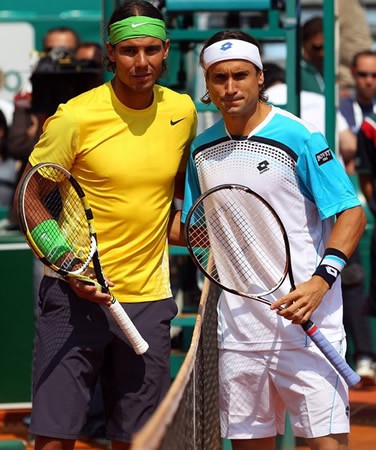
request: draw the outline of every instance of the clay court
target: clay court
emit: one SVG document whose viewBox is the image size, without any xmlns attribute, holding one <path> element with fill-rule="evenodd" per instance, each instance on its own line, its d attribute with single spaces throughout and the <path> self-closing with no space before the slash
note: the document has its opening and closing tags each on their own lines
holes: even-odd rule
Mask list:
<svg viewBox="0 0 376 450">
<path fill-rule="evenodd" d="M 352 450 L 371 450 L 376 448 L 376 387 L 359 390 L 351 390 L 350 396 L 351 404 L 351 422 L 352 426 L 351 433 L 351 442 Z M 22 418 L 30 412 L 23 409 L 18 411 L 8 412 L 0 411 L 0 449 L 5 450 L 33 450 L 35 446 L 27 444 L 28 434 L 27 428 L 23 423 Z M 76 446 L 76 450 L 99 450 L 108 449 L 107 445 L 99 445 L 92 442 L 79 441 Z M 296 442 L 295 448 L 285 446 L 280 450 L 305 450 L 309 448 L 305 446 L 300 442 Z M 177 448 L 172 450 L 178 450 L 178 446 Z"/>
</svg>

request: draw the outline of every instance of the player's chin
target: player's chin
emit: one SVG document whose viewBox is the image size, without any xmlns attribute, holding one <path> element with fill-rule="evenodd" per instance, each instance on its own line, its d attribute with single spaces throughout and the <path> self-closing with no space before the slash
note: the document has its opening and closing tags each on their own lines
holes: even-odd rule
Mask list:
<svg viewBox="0 0 376 450">
<path fill-rule="evenodd" d="M 149 89 L 153 87 L 156 81 L 155 75 L 151 74 L 144 74 L 146 75 L 142 75 L 134 76 L 132 78 L 132 86 L 134 90 L 144 90 Z"/>
<path fill-rule="evenodd" d="M 242 105 L 239 101 L 229 101 L 223 103 L 223 107 L 222 112 L 224 112 L 227 114 L 235 115 L 239 115 L 242 114 L 243 110 Z"/>
</svg>

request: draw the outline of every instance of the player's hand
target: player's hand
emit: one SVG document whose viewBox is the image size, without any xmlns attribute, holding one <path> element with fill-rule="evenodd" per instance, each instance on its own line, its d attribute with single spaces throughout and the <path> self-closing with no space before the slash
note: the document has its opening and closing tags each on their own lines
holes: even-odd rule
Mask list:
<svg viewBox="0 0 376 450">
<path fill-rule="evenodd" d="M 92 268 L 87 268 L 84 275 L 92 280 L 87 282 L 85 281 L 73 278 L 68 278 L 68 282 L 70 286 L 77 296 L 84 299 L 97 303 L 104 304 L 108 306 L 111 304 L 111 300 L 112 298 L 111 294 L 103 292 L 101 286 L 97 283 L 94 271 Z M 108 279 L 106 279 L 109 287 L 113 287 L 115 285 Z"/>
<path fill-rule="evenodd" d="M 282 308 L 277 314 L 287 319 L 292 321 L 293 324 L 298 324 L 300 325 L 306 322 L 319 305 L 324 295 L 330 287 L 321 277 L 313 276 L 311 279 L 296 286 L 295 290 L 275 301 L 271 306 L 271 310 L 278 310 L 278 308 Z"/>
</svg>

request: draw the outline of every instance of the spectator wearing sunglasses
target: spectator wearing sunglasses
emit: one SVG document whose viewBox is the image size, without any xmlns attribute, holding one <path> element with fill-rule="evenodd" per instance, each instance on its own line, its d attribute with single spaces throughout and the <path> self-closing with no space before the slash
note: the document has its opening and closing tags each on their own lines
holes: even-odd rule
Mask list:
<svg viewBox="0 0 376 450">
<path fill-rule="evenodd" d="M 347 335 L 351 337 L 353 342 L 355 369 L 363 381 L 356 387 L 361 388 L 375 384 L 376 378 L 376 360 L 372 343 L 371 325 L 369 319 L 364 313 L 366 305 L 366 293 L 364 272 L 359 247 L 357 247 L 342 274 L 343 320 Z M 352 60 L 351 71 L 354 81 L 354 91 L 352 96 L 341 98 L 339 110 L 337 116 L 337 125 L 340 154 L 348 174 L 355 174 L 355 157 L 357 145 L 356 135 L 364 118 L 373 113 L 375 106 L 376 72 L 376 53 L 370 50 L 363 50 L 356 53 Z M 313 17 L 303 24 L 301 32 L 302 51 L 301 72 L 301 90 L 324 94 L 323 70 L 324 54 L 324 45 L 323 22 L 322 17 Z"/>
<path fill-rule="evenodd" d="M 372 50 L 367 50 L 356 53 L 352 61 L 351 70 L 354 81 L 354 90 L 353 94 L 345 98 L 341 98 L 339 107 L 342 114 L 345 118 L 351 131 L 356 135 L 364 119 L 374 113 L 376 113 L 376 52 Z"/>
<path fill-rule="evenodd" d="M 356 53 L 371 48 L 373 42 L 369 25 L 367 21 L 366 11 L 359 0 L 338 0 L 338 22 L 339 26 L 338 81 L 342 96 L 355 86 L 351 70 L 352 61 Z M 324 39 L 323 20 L 321 16 L 314 16 L 302 24 L 301 31 L 302 57 L 301 66 L 302 90 L 312 91 L 320 94 L 324 93 L 323 67 L 324 55 Z"/>
<path fill-rule="evenodd" d="M 313 17 L 304 23 L 301 29 L 302 55 L 301 64 L 301 90 L 313 92 L 320 94 L 324 94 L 323 66 L 324 56 L 324 45 L 323 22 L 322 17 Z"/>
<path fill-rule="evenodd" d="M 352 62 L 355 54 L 360 51 L 372 48 L 373 40 L 369 22 L 369 12 L 365 6 L 364 0 L 338 0 L 339 45 L 338 62 L 338 82 L 341 96 L 348 94 L 349 90 L 353 89 L 355 85 L 354 78 L 351 72 Z"/>
<path fill-rule="evenodd" d="M 352 133 L 348 140 L 343 142 L 340 139 L 340 151 L 345 162 L 347 171 L 351 174 L 355 173 L 354 159 L 356 151 L 356 136 L 364 119 L 374 113 L 376 113 L 376 52 L 372 50 L 365 50 L 355 54 L 351 67 L 351 72 L 354 79 L 354 88 L 352 94 L 345 97 L 340 98 L 339 108 L 340 114 L 344 117 L 347 129 Z"/>
</svg>

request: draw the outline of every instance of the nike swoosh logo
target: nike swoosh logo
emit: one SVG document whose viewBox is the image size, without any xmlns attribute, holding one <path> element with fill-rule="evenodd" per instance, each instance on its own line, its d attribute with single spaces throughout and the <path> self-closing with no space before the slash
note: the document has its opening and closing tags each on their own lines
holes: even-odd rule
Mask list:
<svg viewBox="0 0 376 450">
<path fill-rule="evenodd" d="M 184 118 L 174 121 L 171 119 L 170 121 L 170 125 L 173 126 L 184 120 L 186 118 Z"/>
<path fill-rule="evenodd" d="M 136 28 L 143 25 L 147 24 L 146 22 L 144 23 L 132 23 L 131 26 L 132 28 Z"/>
</svg>

